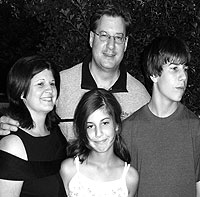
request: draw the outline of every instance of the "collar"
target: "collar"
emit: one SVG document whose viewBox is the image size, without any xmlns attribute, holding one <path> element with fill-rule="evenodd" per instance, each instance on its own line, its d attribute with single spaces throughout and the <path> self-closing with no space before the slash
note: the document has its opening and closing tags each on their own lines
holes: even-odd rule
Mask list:
<svg viewBox="0 0 200 197">
<path fill-rule="evenodd" d="M 84 59 L 82 66 L 82 71 L 81 88 L 83 89 L 87 89 L 89 90 L 97 88 L 97 85 L 95 81 L 90 72 L 89 68 L 89 64 L 91 60 L 91 54 Z M 112 93 L 121 92 L 128 92 L 126 87 L 127 79 L 127 73 L 124 65 L 120 64 L 120 74 L 118 79 L 113 86 L 109 89 Z"/>
</svg>

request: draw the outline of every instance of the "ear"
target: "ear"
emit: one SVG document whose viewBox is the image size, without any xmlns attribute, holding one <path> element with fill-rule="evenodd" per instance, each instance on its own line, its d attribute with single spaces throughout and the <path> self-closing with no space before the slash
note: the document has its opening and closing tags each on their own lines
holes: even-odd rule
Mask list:
<svg viewBox="0 0 200 197">
<path fill-rule="evenodd" d="M 128 42 L 128 35 L 125 40 L 125 41 L 124 45 L 125 43 L 124 52 L 125 52 L 127 48 Z"/>
<path fill-rule="evenodd" d="M 23 102 L 24 100 L 24 104 L 26 102 L 26 98 L 24 98 L 24 93 L 22 93 L 20 97 L 22 100 Z"/>
<path fill-rule="evenodd" d="M 118 133 L 119 127 L 117 123 L 115 129 L 116 133 Z"/>
<path fill-rule="evenodd" d="M 92 49 L 94 39 L 94 35 L 95 36 L 93 32 L 91 31 L 90 31 L 89 44 Z"/>
<path fill-rule="evenodd" d="M 152 83 L 157 83 L 158 81 L 159 76 L 152 75 L 151 77 L 150 75 L 150 79 L 154 82 Z"/>
<path fill-rule="evenodd" d="M 23 101 L 24 98 L 24 93 L 22 93 L 20 97 Z"/>
</svg>

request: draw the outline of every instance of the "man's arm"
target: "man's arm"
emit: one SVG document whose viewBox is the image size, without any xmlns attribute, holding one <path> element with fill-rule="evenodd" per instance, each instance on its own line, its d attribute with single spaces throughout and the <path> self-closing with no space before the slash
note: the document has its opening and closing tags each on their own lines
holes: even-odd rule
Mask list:
<svg viewBox="0 0 200 197">
<path fill-rule="evenodd" d="M 10 131 L 16 131 L 18 130 L 19 122 L 9 117 L 5 116 L 1 116 L 0 121 L 0 135 L 6 135 L 10 133 Z"/>
</svg>

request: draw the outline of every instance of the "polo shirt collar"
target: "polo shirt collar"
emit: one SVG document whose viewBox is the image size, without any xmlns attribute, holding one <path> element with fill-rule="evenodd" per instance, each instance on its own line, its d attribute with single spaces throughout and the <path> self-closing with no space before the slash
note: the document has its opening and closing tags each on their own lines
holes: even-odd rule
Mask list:
<svg viewBox="0 0 200 197">
<path fill-rule="evenodd" d="M 81 87 L 82 89 L 86 89 L 90 90 L 98 87 L 95 81 L 90 72 L 89 68 L 89 64 L 91 61 L 91 54 L 85 58 L 82 65 L 82 72 Z M 112 93 L 121 92 L 128 92 L 126 87 L 127 83 L 127 73 L 125 69 L 125 66 L 121 64 L 120 67 L 120 75 L 118 79 L 113 86 L 109 89 Z"/>
</svg>

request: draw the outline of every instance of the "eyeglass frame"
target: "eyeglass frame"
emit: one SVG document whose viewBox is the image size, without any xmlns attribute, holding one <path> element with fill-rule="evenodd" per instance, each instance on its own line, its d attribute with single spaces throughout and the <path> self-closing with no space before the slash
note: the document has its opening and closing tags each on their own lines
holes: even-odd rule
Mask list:
<svg viewBox="0 0 200 197">
<path fill-rule="evenodd" d="M 111 37 L 113 37 L 115 42 L 115 43 L 120 44 L 126 43 L 125 42 L 127 38 L 128 37 L 123 35 L 121 39 L 123 39 L 123 41 L 122 42 L 118 42 L 116 41 L 116 37 L 121 37 L 116 35 L 112 36 L 105 31 L 101 31 L 100 33 L 98 33 L 94 31 L 91 31 L 98 36 L 100 40 L 100 41 L 105 42 L 111 39 Z M 104 32 L 105 33 L 104 37 L 105 35 L 106 39 L 104 40 L 103 41 L 101 36 L 104 36 L 102 35 L 101 34 L 101 32 Z M 124 33 L 119 33 L 122 34 Z"/>
</svg>

